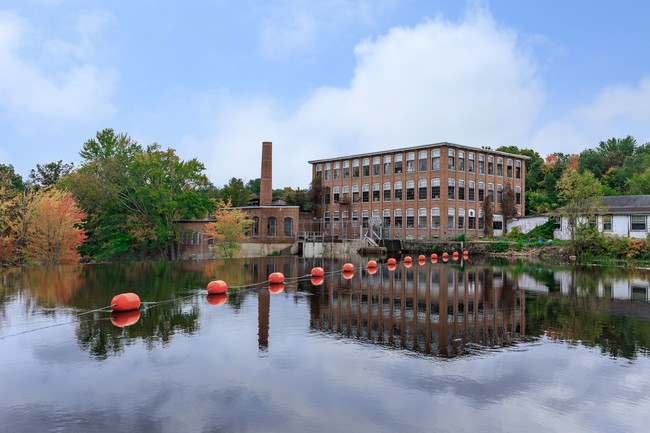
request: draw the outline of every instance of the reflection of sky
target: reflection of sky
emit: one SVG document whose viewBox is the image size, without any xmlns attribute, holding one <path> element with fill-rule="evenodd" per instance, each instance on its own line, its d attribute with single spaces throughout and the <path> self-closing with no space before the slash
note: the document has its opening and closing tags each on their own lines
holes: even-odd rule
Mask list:
<svg viewBox="0 0 650 433">
<path fill-rule="evenodd" d="M 383 432 L 406 431 L 644 431 L 650 420 L 650 401 L 645 390 L 650 389 L 650 359 L 641 356 L 632 362 L 603 356 L 596 350 L 543 339 L 507 349 L 486 351 L 475 356 L 442 360 L 309 330 L 309 297 L 285 293 L 270 296 L 269 348 L 266 354 L 258 352 L 258 300 L 254 291 L 247 297 L 238 313 L 228 305 L 210 306 L 201 298 L 198 331 L 191 335 L 176 333 L 166 344 L 131 340 L 119 354 L 97 362 L 75 340 L 76 324 L 64 325 L 0 340 L 0 430 L 131 431 L 378 431 Z M 18 313 L 24 306 L 18 302 L 7 304 L 8 313 Z"/>
</svg>

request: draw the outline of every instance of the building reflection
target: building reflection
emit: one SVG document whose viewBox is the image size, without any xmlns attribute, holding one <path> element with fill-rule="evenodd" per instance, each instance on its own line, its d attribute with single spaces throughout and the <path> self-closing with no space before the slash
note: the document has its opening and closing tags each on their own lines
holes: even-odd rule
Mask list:
<svg viewBox="0 0 650 433">
<path fill-rule="evenodd" d="M 353 279 L 328 278 L 322 286 L 317 287 L 310 309 L 310 324 L 312 328 L 335 333 L 347 337 L 438 356 L 456 356 L 476 347 L 486 347 L 507 345 L 524 337 L 525 300 L 523 291 L 514 288 L 508 275 L 497 269 L 483 267 L 479 268 L 460 267 L 430 263 L 409 268 L 399 265 L 392 271 L 381 265 L 375 274 L 368 274 L 366 270 L 358 271 Z"/>
</svg>

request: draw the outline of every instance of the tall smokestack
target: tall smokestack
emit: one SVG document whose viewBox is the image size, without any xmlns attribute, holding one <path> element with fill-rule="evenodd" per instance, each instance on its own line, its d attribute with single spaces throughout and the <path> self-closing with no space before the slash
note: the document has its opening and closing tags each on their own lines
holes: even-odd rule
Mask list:
<svg viewBox="0 0 650 433">
<path fill-rule="evenodd" d="M 262 142 L 262 149 L 261 172 L 260 199 L 260 206 L 270 206 L 272 203 L 272 142 Z"/>
</svg>

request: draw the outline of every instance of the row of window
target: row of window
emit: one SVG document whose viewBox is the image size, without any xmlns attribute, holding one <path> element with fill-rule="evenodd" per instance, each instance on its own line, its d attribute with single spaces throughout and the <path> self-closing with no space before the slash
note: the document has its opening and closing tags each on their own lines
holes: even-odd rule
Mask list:
<svg viewBox="0 0 650 433">
<path fill-rule="evenodd" d="M 419 208 L 417 211 L 417 219 L 416 221 L 415 209 L 409 208 L 403 213 L 403 209 L 394 209 L 391 222 L 391 213 L 389 209 L 384 209 L 382 224 L 385 227 L 390 227 L 391 225 L 397 229 L 405 228 L 410 229 L 426 229 L 430 227 L 433 231 L 441 229 L 441 224 L 446 223 L 445 227 L 449 229 L 456 229 L 460 230 L 467 229 L 472 230 L 476 229 L 480 230 L 484 230 L 484 222 L 483 211 L 479 210 L 478 214 L 472 209 L 466 211 L 464 208 L 459 209 L 451 208 L 447 209 L 446 221 L 441 220 L 441 215 L 440 208 L 431 208 L 429 215 L 427 208 Z M 346 211 L 333 211 L 330 218 L 330 211 L 324 213 L 324 219 L 326 224 L 332 224 L 334 228 L 338 227 L 339 222 L 346 222 L 350 214 Z M 368 227 L 370 216 L 369 210 L 363 210 L 361 214 L 362 218 L 361 222 L 364 227 Z M 351 211 L 351 222 L 353 227 L 358 227 L 359 219 L 359 211 Z M 502 229 L 502 221 L 494 218 L 494 227 L 497 231 Z M 379 217 L 379 210 L 372 210 L 372 217 Z"/>
<path fill-rule="evenodd" d="M 277 218 L 272 216 L 267 218 L 266 225 L 266 237 L 277 237 Z M 293 218 L 289 217 L 284 217 L 284 237 L 289 238 L 293 237 Z M 260 218 L 255 215 L 252 219 L 252 223 L 250 229 L 250 237 L 258 237 L 260 232 Z"/>
<path fill-rule="evenodd" d="M 630 215 L 630 231 L 647 231 L 647 219 L 645 215 Z M 613 231 L 613 226 L 612 222 L 613 220 L 613 215 L 602 215 L 602 231 Z M 592 227 L 597 227 L 597 221 L 595 217 L 590 219 L 588 223 Z M 555 229 L 557 230 L 561 229 L 560 221 L 556 219 L 555 222 Z"/>
<path fill-rule="evenodd" d="M 384 183 L 382 192 L 379 182 L 373 184 L 371 193 L 369 184 L 361 184 L 361 194 L 358 185 L 352 185 L 352 203 L 387 202 L 400 202 L 404 199 L 409 202 L 416 199 L 415 180 L 405 181 L 406 189 L 404 190 L 402 181 Z M 485 195 L 485 182 L 478 182 L 478 191 L 474 181 L 448 179 L 447 200 L 476 201 L 483 202 Z M 441 187 L 439 177 L 430 180 L 430 188 L 426 179 L 418 180 L 417 200 L 441 200 Z M 323 195 L 325 206 L 331 203 L 338 204 L 348 204 L 350 199 L 350 186 L 346 185 L 341 187 L 335 185 L 330 191 L 330 187 L 325 187 Z M 501 204 L 503 200 L 504 185 L 497 183 L 496 203 Z M 521 206 L 522 192 L 521 186 L 515 186 L 515 203 Z M 495 203 L 494 184 L 488 182 L 487 194 Z"/>
<path fill-rule="evenodd" d="M 405 167 L 402 154 L 390 155 L 385 155 L 383 159 L 379 156 L 373 157 L 371 166 L 370 158 L 357 159 L 339 162 L 329 163 L 322 164 L 316 164 L 316 177 L 321 177 L 325 180 L 333 180 L 364 177 L 370 176 L 372 167 L 372 176 L 388 175 L 405 173 L 414 173 L 416 169 L 416 152 L 408 152 L 406 156 Z M 467 159 L 465 150 L 448 149 L 447 156 L 447 169 L 451 170 L 471 173 L 486 174 L 486 155 L 478 154 L 478 163 L 475 158 L 475 153 L 467 152 Z M 430 151 L 426 150 L 418 152 L 417 169 L 420 172 L 440 170 L 440 149 L 434 149 Z M 521 160 L 514 161 L 513 166 L 513 159 L 508 158 L 505 162 L 506 177 L 521 179 Z M 487 155 L 487 175 L 495 175 L 495 156 Z M 503 157 L 496 157 L 496 175 L 504 177 L 504 161 Z"/>
</svg>

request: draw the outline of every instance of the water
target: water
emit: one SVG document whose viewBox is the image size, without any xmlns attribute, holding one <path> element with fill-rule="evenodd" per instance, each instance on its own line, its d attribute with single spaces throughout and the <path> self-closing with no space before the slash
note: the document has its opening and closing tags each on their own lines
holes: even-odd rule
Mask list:
<svg viewBox="0 0 650 433">
<path fill-rule="evenodd" d="M 412 431 L 643 432 L 650 423 L 650 309 L 647 271 L 554 269 L 522 264 L 447 263 L 402 265 L 391 271 L 384 264 L 371 276 L 359 262 L 352 280 L 344 279 L 339 272 L 343 262 L 275 258 L 220 261 L 48 267 L 0 270 L 0 431 L 114 432 L 119 431 L 383 432 Z M 116 293 L 136 291 L 144 302 L 139 316 L 116 317 L 105 308 Z M 225 305 L 206 295 L 205 287 L 212 278 L 226 280 L 232 288 Z M 271 293 L 266 284 L 253 286 L 275 271 L 283 272 L 289 281 L 280 293 Z M 313 285 L 307 275 L 314 265 L 335 272 L 320 286 Z M 128 327 L 114 325 L 136 321 Z"/>
</svg>

